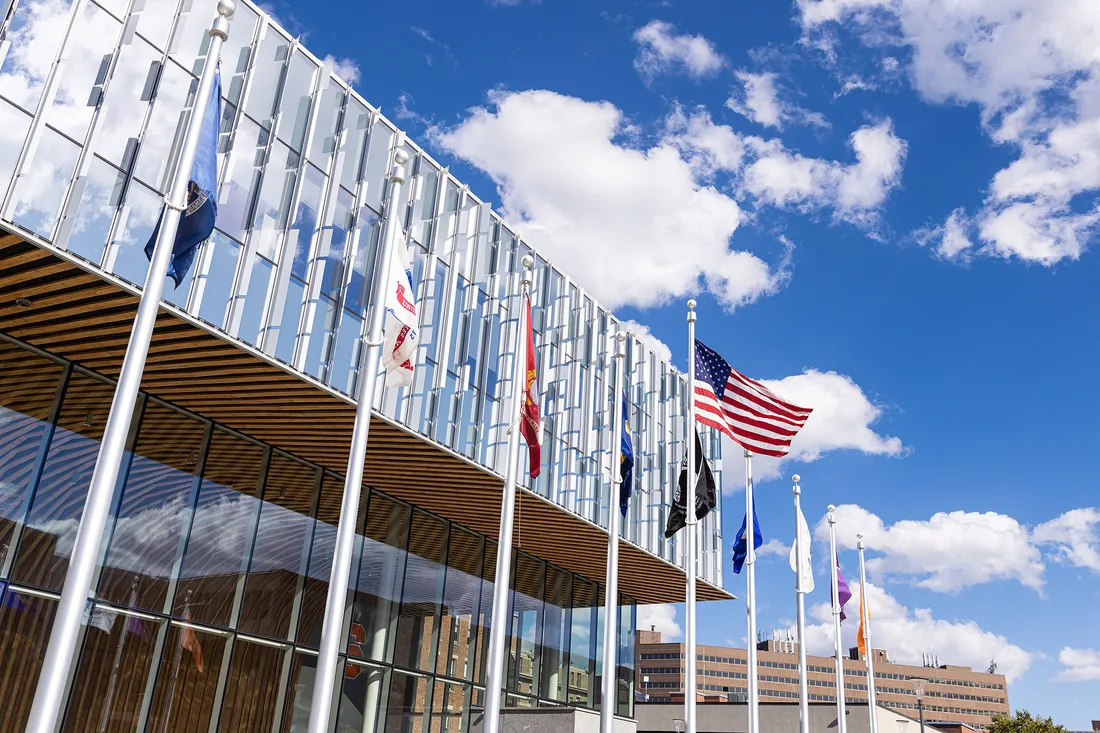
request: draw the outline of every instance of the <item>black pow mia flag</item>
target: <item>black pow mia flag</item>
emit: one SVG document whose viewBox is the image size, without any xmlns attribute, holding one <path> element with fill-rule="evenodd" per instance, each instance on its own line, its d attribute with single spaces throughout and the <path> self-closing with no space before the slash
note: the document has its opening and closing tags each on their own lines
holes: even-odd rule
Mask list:
<svg viewBox="0 0 1100 733">
<path fill-rule="evenodd" d="M 711 468 L 704 455 L 698 430 L 695 430 L 695 508 L 696 518 L 700 520 L 708 514 L 716 505 L 717 501 L 715 480 Z M 670 538 L 686 525 L 687 466 L 685 457 L 679 477 L 675 496 L 669 514 L 664 534 L 665 538 Z"/>
</svg>

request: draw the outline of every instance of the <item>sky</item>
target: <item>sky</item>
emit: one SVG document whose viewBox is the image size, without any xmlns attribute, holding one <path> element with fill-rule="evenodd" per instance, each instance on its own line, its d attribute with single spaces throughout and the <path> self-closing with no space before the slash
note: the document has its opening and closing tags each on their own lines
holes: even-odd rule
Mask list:
<svg viewBox="0 0 1100 733">
<path fill-rule="evenodd" d="M 785 462 L 754 461 L 759 516 L 768 550 L 758 565 L 759 627 L 784 630 L 794 624 L 794 579 L 784 550 L 794 533 L 789 476 L 801 473 L 804 510 L 813 528 L 817 590 L 808 597 L 810 652 L 829 653 L 826 506 L 836 504 L 841 563 L 859 598 L 855 533 L 866 535 L 874 643 L 899 661 L 920 663 L 924 653 L 984 670 L 992 659 L 1009 679 L 1010 703 L 1079 730 L 1099 715 L 1100 671 L 1100 508 L 1091 458 L 1100 433 L 1087 415 L 1100 409 L 1100 392 L 1093 385 L 1100 356 L 1100 256 L 1100 4 L 1092 0 L 674 0 L 663 2 L 580 0 L 353 3 L 276 0 L 265 7 L 319 56 L 331 56 L 345 78 L 601 301 L 667 346 L 674 364 L 686 366 L 685 300 L 699 298 L 698 336 L 744 373 L 766 381 L 782 397 L 815 410 Z M 743 602 L 702 604 L 698 634 L 700 643 L 744 645 Z M 725 536 L 732 539 L 743 517 L 742 461 L 732 444 L 725 449 Z M 640 608 L 640 621 L 682 637 L 683 607 Z M 727 559 L 727 588 L 742 597 L 744 586 Z M 854 643 L 855 627 L 845 625 L 845 647 Z"/>
</svg>

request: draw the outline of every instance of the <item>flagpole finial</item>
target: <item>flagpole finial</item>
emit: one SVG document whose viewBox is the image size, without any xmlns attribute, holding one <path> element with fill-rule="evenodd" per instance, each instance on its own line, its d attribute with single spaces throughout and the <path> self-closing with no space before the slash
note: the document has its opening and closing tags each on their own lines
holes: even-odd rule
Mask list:
<svg viewBox="0 0 1100 733">
<path fill-rule="evenodd" d="M 792 481 L 796 484 L 800 483 L 800 475 L 796 474 L 795 473 L 792 477 Z"/>
<path fill-rule="evenodd" d="M 696 300 L 692 299 L 688 299 L 687 306 L 689 310 L 695 310 L 697 304 Z"/>
<path fill-rule="evenodd" d="M 863 538 L 864 535 L 861 533 L 856 533 L 857 543 L 857 549 L 861 551 L 865 549 Z"/>
<path fill-rule="evenodd" d="M 827 511 L 831 514 L 836 511 L 836 506 L 831 504 L 827 506 Z"/>
<path fill-rule="evenodd" d="M 627 335 L 625 331 L 618 331 L 615 336 L 616 342 L 616 352 L 615 354 L 616 358 L 625 358 L 626 354 L 625 341 L 626 343 Z"/>
<path fill-rule="evenodd" d="M 534 264 L 534 258 L 530 254 L 526 254 L 521 258 L 521 263 L 524 269 L 531 269 Z"/>
<path fill-rule="evenodd" d="M 236 3 L 232 0 L 219 0 L 217 7 L 218 14 L 223 17 L 229 19 L 234 15 Z"/>
</svg>

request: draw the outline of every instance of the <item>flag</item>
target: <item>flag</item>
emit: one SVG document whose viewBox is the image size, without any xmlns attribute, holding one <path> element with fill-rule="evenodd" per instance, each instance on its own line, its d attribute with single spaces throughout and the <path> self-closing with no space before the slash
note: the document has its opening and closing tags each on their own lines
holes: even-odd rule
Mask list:
<svg viewBox="0 0 1100 733">
<path fill-rule="evenodd" d="M 804 560 L 801 570 L 803 592 L 808 593 L 814 591 L 814 582 L 812 570 L 811 554 L 810 533 L 807 522 L 800 508 L 797 517 L 797 536 L 790 553 L 790 567 L 796 574 L 800 573 L 797 560 L 797 553 L 798 545 L 802 544 Z"/>
<path fill-rule="evenodd" d="M 737 539 L 733 549 L 733 572 L 739 575 L 747 558 L 747 514 L 744 520 L 737 535 Z M 762 534 L 757 517 L 754 501 L 753 512 L 753 546 L 754 550 L 762 546 Z"/>
<path fill-rule="evenodd" d="M 195 666 L 200 674 L 204 673 L 204 667 L 202 651 L 200 643 L 194 628 L 188 625 L 183 627 L 181 633 L 181 646 L 192 654 Z M 189 607 L 185 605 L 182 616 L 182 620 L 186 622 L 190 622 L 191 618 Z"/>
<path fill-rule="evenodd" d="M 620 508 L 623 516 L 626 516 L 629 502 L 633 488 L 633 478 L 634 456 L 631 434 L 629 424 L 629 405 L 624 392 L 622 406 L 623 424 L 621 442 L 620 475 L 621 480 L 620 489 Z"/>
<path fill-rule="evenodd" d="M 418 344 L 418 316 L 411 283 L 411 268 L 407 247 L 400 242 L 395 245 L 388 268 L 389 282 L 387 286 L 385 307 L 389 315 L 386 326 L 382 359 L 387 374 L 386 381 L 388 386 L 410 386 L 413 381 L 413 372 Z"/>
<path fill-rule="evenodd" d="M 776 457 L 788 455 L 791 441 L 807 420 L 812 410 L 794 405 L 781 399 L 759 382 L 746 377 L 733 368 L 715 352 L 696 340 L 695 345 L 695 393 L 696 417 L 698 421 L 721 431 L 748 450 L 758 454 Z"/>
<path fill-rule="evenodd" d="M 167 274 L 178 289 L 195 258 L 198 246 L 210 236 L 213 231 L 217 214 L 217 144 L 222 113 L 220 67 L 215 69 L 213 85 L 207 104 L 198 146 L 193 164 L 187 192 L 186 207 L 180 218 Z M 151 260 L 163 217 L 163 210 L 144 250 L 147 257 Z"/>
<path fill-rule="evenodd" d="M 695 511 L 697 519 L 703 519 L 717 504 L 716 485 L 710 466 L 703 453 L 702 445 L 698 430 L 695 430 L 695 469 L 694 473 L 695 489 Z M 670 508 L 665 530 L 665 537 L 670 538 L 686 525 L 686 498 L 688 474 L 686 456 L 682 466 L 673 503 Z"/>
<path fill-rule="evenodd" d="M 97 628 L 110 635 L 117 613 L 102 607 L 97 606 L 90 609 L 86 609 L 85 616 L 85 624 Z"/>
<path fill-rule="evenodd" d="M 844 611 L 844 605 L 851 599 L 852 595 L 851 591 L 841 572 L 838 557 L 836 560 L 836 570 L 838 594 L 838 604 L 840 607 L 840 618 L 843 622 L 847 617 Z"/>
<path fill-rule="evenodd" d="M 525 293 L 524 297 L 525 319 L 525 333 L 520 336 L 526 339 L 526 375 L 524 389 L 524 401 L 522 406 L 520 430 L 529 447 L 530 476 L 534 478 L 539 475 L 541 466 L 540 429 L 536 364 L 530 298 Z"/>
<path fill-rule="evenodd" d="M 870 613 L 869 608 L 865 606 L 864 599 L 864 589 L 861 584 L 860 611 L 860 621 L 857 633 L 857 645 L 858 651 L 861 657 L 865 657 L 867 652 L 866 648 L 866 644 L 864 636 L 864 628 L 865 618 L 869 618 Z"/>
</svg>

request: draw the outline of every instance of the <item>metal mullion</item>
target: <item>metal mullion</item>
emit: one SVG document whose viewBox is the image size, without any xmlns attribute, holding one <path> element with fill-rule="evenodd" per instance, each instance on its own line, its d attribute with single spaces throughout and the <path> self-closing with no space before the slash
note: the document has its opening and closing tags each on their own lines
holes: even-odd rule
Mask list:
<svg viewBox="0 0 1100 733">
<path fill-rule="evenodd" d="M 292 644 L 297 637 L 297 626 L 299 621 L 306 577 L 311 560 L 314 532 L 310 532 L 304 539 L 304 546 L 301 556 L 289 623 L 288 639 Z M 311 503 L 309 518 L 313 519 L 313 526 L 316 527 L 317 522 L 316 518 L 319 507 L 324 478 L 324 470 L 317 466 L 314 493 Z"/>
<path fill-rule="evenodd" d="M 179 583 L 179 577 L 189 543 L 198 501 L 201 493 L 206 465 L 212 441 L 214 426 L 212 421 L 207 420 L 187 502 L 188 517 L 178 542 L 178 547 L 165 596 L 164 605 L 162 609 L 165 614 L 171 616 Z"/>
<path fill-rule="evenodd" d="M 295 651 L 294 644 L 289 644 L 284 651 L 276 695 L 275 706 L 272 722 L 271 733 L 279 733 L 286 701 L 286 694 L 289 683 L 289 677 Z"/>
<path fill-rule="evenodd" d="M 454 232 L 449 237 L 451 244 L 449 249 L 450 259 L 446 285 L 441 297 L 443 302 L 439 322 L 436 329 L 439 339 L 436 352 L 437 369 L 433 388 L 438 391 L 445 387 L 447 376 L 450 370 L 450 347 L 455 306 L 454 302 L 459 268 L 458 240 L 462 223 L 462 213 L 469 195 L 469 190 L 465 186 L 460 189 L 457 207 L 454 213 Z"/>
<path fill-rule="evenodd" d="M 221 655 L 221 662 L 212 705 L 208 733 L 217 733 L 218 728 L 223 710 L 224 699 L 230 670 L 235 652 L 236 638 L 234 634 L 229 633 Z"/>
<path fill-rule="evenodd" d="M 445 560 L 441 567 L 442 579 L 433 605 L 432 628 L 429 650 L 429 658 L 426 665 L 427 674 L 434 676 L 438 661 L 440 633 L 440 628 L 442 617 L 442 607 L 445 600 L 447 562 L 446 557 L 452 530 L 452 523 L 446 520 L 444 524 L 443 544 Z"/>
<path fill-rule="evenodd" d="M 227 626 L 231 629 L 237 629 L 247 583 L 250 572 L 260 519 L 265 502 L 264 498 L 267 488 L 267 482 L 273 450 L 272 446 L 264 445 L 263 456 L 261 460 L 261 473 L 254 497 L 255 503 L 249 522 L 246 538 L 246 545 L 240 558 L 239 571 Z"/>
</svg>

